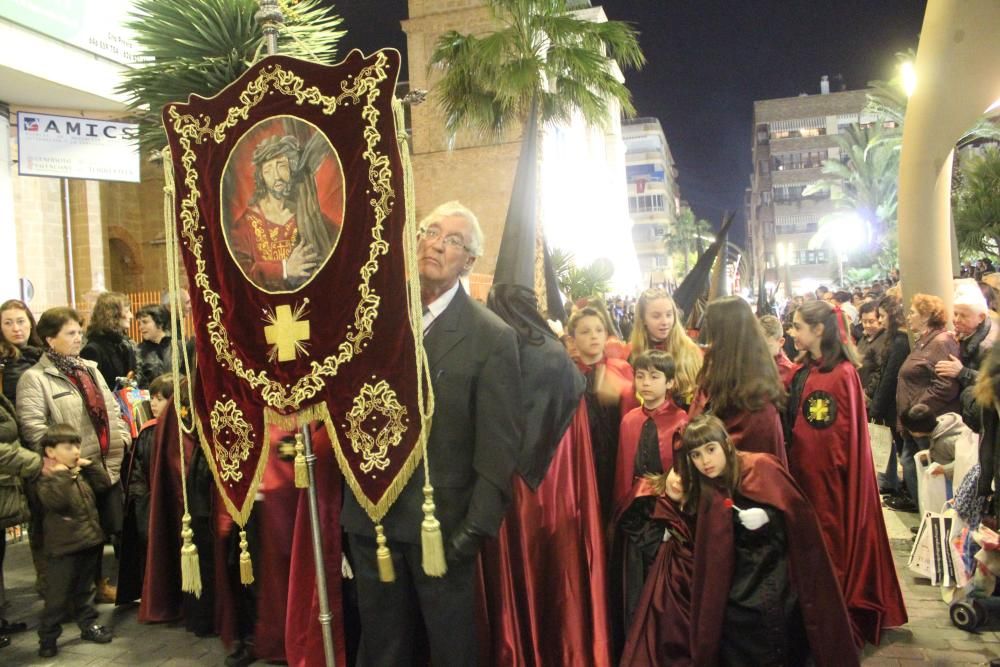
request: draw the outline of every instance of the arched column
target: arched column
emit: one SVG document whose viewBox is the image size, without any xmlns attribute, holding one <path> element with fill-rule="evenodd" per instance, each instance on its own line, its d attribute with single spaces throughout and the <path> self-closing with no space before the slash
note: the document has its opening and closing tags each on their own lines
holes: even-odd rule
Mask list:
<svg viewBox="0 0 1000 667">
<path fill-rule="evenodd" d="M 995 0 L 928 0 L 916 58 L 916 87 L 908 103 L 904 126 L 899 181 L 899 255 L 904 297 L 907 301 L 918 292 L 934 294 L 944 299 L 950 311 L 952 292 L 951 212 L 950 208 L 952 153 L 956 141 L 1000 95 L 1000 41 L 997 37 L 997 28 L 1000 24 L 1000 3 Z"/>
</svg>

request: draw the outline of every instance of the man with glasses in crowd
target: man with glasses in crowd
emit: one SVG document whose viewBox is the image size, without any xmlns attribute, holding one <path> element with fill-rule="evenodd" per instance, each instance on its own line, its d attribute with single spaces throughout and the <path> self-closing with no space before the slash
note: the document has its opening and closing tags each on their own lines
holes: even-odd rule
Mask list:
<svg viewBox="0 0 1000 667">
<path fill-rule="evenodd" d="M 475 214 L 456 201 L 438 206 L 419 226 L 418 264 L 423 310 L 424 343 L 433 382 L 435 409 L 428 447 L 436 513 L 444 537 L 448 571 L 443 577 L 427 577 L 421 566 L 421 533 L 424 474 L 419 466 L 382 522 L 393 562 L 395 581 L 379 581 L 373 524 L 351 493 L 346 494 L 341 521 L 348 535 L 357 582 L 362 631 L 359 666 L 415 665 L 419 618 L 423 620 L 429 645 L 431 663 L 438 667 L 476 665 L 478 658 L 475 601 L 476 557 L 485 538 L 496 534 L 510 499 L 511 481 L 521 440 L 521 392 L 517 340 L 513 329 L 468 296 L 461 282 L 483 250 L 483 234 Z"/>
</svg>

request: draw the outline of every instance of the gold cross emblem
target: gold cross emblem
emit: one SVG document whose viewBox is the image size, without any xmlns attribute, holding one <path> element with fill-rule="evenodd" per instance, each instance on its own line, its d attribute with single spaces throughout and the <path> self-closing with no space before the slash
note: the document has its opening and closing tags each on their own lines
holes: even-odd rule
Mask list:
<svg viewBox="0 0 1000 667">
<path fill-rule="evenodd" d="M 810 401 L 809 412 L 809 416 L 811 420 L 819 422 L 826 422 L 829 418 L 829 401 L 821 398 L 817 398 Z"/>
<path fill-rule="evenodd" d="M 305 342 L 310 338 L 310 324 L 308 320 L 301 319 L 305 308 L 304 304 L 293 313 L 289 305 L 278 305 L 273 314 L 268 313 L 266 321 L 271 323 L 264 327 L 265 341 L 272 346 L 270 357 L 276 356 L 278 362 L 293 361 L 301 353 L 305 354 Z"/>
</svg>

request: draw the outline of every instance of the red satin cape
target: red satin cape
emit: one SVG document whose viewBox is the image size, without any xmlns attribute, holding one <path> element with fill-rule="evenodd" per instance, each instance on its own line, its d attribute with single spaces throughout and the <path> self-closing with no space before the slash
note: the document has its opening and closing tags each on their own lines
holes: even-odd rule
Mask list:
<svg viewBox="0 0 1000 667">
<path fill-rule="evenodd" d="M 153 447 L 150 457 L 149 483 L 150 491 L 150 507 L 146 563 L 138 619 L 142 623 L 168 622 L 180 619 L 182 602 L 180 557 L 181 539 L 180 535 L 183 500 L 180 473 L 180 454 L 178 440 L 178 425 L 174 401 L 170 401 L 165 408 L 163 416 L 155 427 Z M 194 440 L 186 436 L 184 440 L 186 464 L 190 462 L 195 446 Z"/>
<path fill-rule="evenodd" d="M 281 441 L 295 434 L 272 425 L 269 434 L 272 448 L 260 489 L 264 499 L 255 504 L 254 515 L 261 538 L 259 553 L 252 553 L 257 575 L 257 620 L 255 630 L 255 655 L 261 661 L 284 661 L 296 667 L 324 664 L 324 656 L 317 595 L 307 492 L 295 487 L 293 461 L 280 459 L 278 449 Z M 342 481 L 325 428 L 314 422 L 311 427 L 313 449 L 316 456 L 315 470 L 327 587 L 337 664 L 346 664 L 341 591 L 341 530 L 339 522 Z M 226 561 L 226 536 L 236 527 L 223 509 L 217 515 L 221 526 L 216 565 L 220 611 L 220 634 L 228 646 L 236 639 L 235 592 L 231 587 Z"/>
<path fill-rule="evenodd" d="M 650 518 L 665 523 L 675 534 L 659 548 L 647 577 L 628 632 L 620 667 L 685 667 L 691 664 L 690 647 L 690 621 L 691 587 L 694 566 L 693 553 L 693 517 L 686 516 L 670 498 L 659 496 Z M 653 494 L 647 484 L 636 484 L 633 492 L 634 498 Z"/>
<path fill-rule="evenodd" d="M 585 399 L 581 399 L 570 425 L 561 440 L 544 479 L 534 493 L 520 477 L 513 479 L 513 501 L 496 539 L 487 543 L 482 554 L 483 584 L 489 630 L 490 666 L 610 667 L 611 646 L 608 616 L 605 538 L 601 518 Z"/>
<path fill-rule="evenodd" d="M 816 515 L 807 499 L 784 467 L 772 455 L 738 453 L 741 469 L 738 489 L 741 495 L 754 501 L 769 505 L 783 514 L 788 546 L 788 557 L 791 579 L 797 593 L 813 660 L 818 667 L 850 667 L 859 663 L 852 641 L 851 627 L 840 588 L 824 545 L 824 537 Z M 723 505 L 729 494 L 715 487 L 705 485 L 700 503 L 695 533 L 694 570 L 691 592 L 691 646 L 694 665 L 705 666 L 716 664 L 734 563 L 733 510 Z"/>
<path fill-rule="evenodd" d="M 663 404 L 651 411 L 640 407 L 632 410 L 625 414 L 621 422 L 614 491 L 615 511 L 616 520 L 635 497 L 633 494 L 635 458 L 637 454 L 642 427 L 649 418 L 653 419 L 657 429 L 661 462 L 664 473 L 673 466 L 674 435 L 682 432 L 688 421 L 687 413 L 676 405 L 668 398 Z"/>
<path fill-rule="evenodd" d="M 773 454 L 787 467 L 787 460 L 781 416 L 773 404 L 767 403 L 762 409 L 752 412 L 737 412 L 727 416 L 723 421 L 727 431 L 738 451 Z M 700 390 L 696 395 L 688 412 L 691 419 L 705 412 L 710 399 Z"/>
<path fill-rule="evenodd" d="M 857 647 L 866 642 L 878 645 L 883 628 L 900 626 L 907 622 L 907 615 L 894 564 L 883 517 L 870 445 L 864 397 L 858 374 L 849 361 L 843 361 L 829 372 L 822 372 L 815 365 L 810 369 L 796 414 L 790 449 L 789 470 L 815 509 L 852 621 Z M 825 428 L 816 428 L 803 417 L 801 405 L 815 391 L 827 392 L 837 402 L 834 422 Z"/>
</svg>

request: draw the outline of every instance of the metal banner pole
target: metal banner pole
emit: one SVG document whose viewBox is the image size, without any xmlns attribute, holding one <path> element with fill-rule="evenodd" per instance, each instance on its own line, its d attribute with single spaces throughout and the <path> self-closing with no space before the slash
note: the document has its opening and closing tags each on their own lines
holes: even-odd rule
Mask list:
<svg viewBox="0 0 1000 667">
<path fill-rule="evenodd" d="M 308 480 L 307 496 L 309 505 L 311 533 L 317 590 L 320 613 L 318 618 L 321 627 L 326 667 L 336 667 L 336 661 L 331 624 L 332 616 L 329 605 L 326 575 L 324 564 L 322 538 L 319 516 L 315 469 L 316 457 L 313 451 L 309 428 L 306 424 L 301 430 L 304 447 Z M 266 40 L 266 48 L 268 55 L 276 55 L 278 51 L 278 30 L 285 20 L 277 0 L 260 0 L 255 19 L 261 24 Z"/>
<path fill-rule="evenodd" d="M 310 431 L 308 425 L 301 428 L 305 454 L 309 485 L 307 490 L 312 538 L 314 563 L 316 571 L 316 582 L 319 606 L 319 620 L 321 627 L 327 667 L 336 667 L 335 655 L 331 623 L 332 615 L 329 605 L 326 574 L 324 564 L 322 537 L 319 516 L 315 469 L 316 457 L 313 450 Z"/>
</svg>

